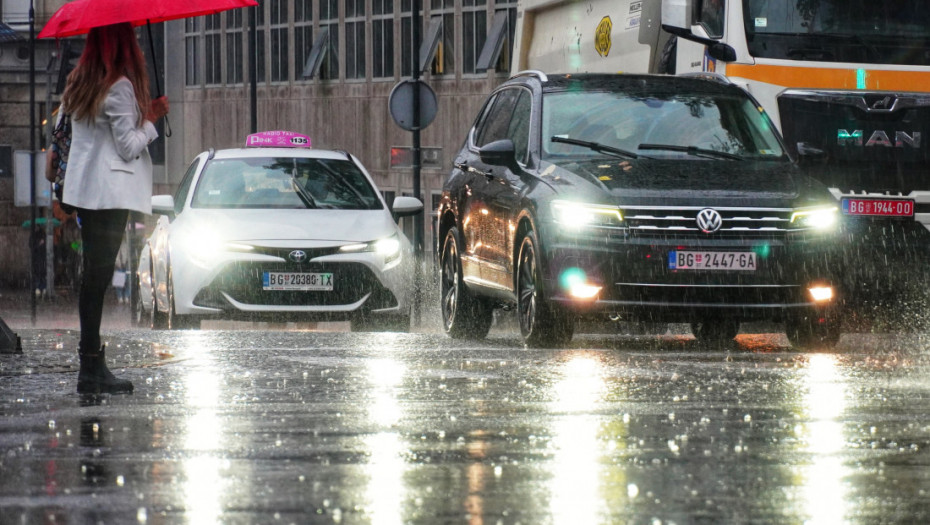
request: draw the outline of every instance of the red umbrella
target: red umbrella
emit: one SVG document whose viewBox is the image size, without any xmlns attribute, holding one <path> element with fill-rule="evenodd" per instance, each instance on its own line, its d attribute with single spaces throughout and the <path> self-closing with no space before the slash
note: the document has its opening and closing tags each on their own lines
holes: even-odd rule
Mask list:
<svg viewBox="0 0 930 525">
<path fill-rule="evenodd" d="M 232 9 L 259 5 L 256 0 L 76 0 L 66 4 L 53 14 L 39 34 L 37 38 L 60 38 L 84 34 L 94 27 L 126 22 L 131 23 L 135 26 L 177 19 L 213 14 Z"/>
<path fill-rule="evenodd" d="M 96 27 L 128 22 L 136 26 L 147 25 L 153 64 L 156 72 L 154 46 L 151 33 L 151 24 L 172 20 L 213 14 L 236 8 L 258 6 L 257 0 L 75 0 L 66 4 L 53 14 L 39 34 L 38 38 L 61 38 L 88 33 L 92 28 Z M 156 73 L 155 77 L 157 96 L 162 95 L 160 82 Z M 166 137 L 171 135 L 166 116 Z"/>
</svg>

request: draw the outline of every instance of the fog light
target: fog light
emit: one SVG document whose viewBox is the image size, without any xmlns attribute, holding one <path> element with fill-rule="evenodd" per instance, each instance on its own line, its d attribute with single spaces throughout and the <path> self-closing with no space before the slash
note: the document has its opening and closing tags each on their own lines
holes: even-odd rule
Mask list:
<svg viewBox="0 0 930 525">
<path fill-rule="evenodd" d="M 578 268 L 570 268 L 563 271 L 561 278 L 561 284 L 571 297 L 578 299 L 590 299 L 596 296 L 603 287 L 595 285 L 588 282 L 584 271 Z"/>
<path fill-rule="evenodd" d="M 832 300 L 833 296 L 833 291 L 832 287 L 824 286 L 815 286 L 808 289 L 812 299 L 816 302 L 823 302 Z"/>
</svg>

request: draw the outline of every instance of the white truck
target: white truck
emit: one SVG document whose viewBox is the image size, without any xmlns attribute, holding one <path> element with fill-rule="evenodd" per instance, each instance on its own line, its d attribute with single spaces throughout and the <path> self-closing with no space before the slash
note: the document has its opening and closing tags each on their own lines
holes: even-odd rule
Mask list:
<svg viewBox="0 0 930 525">
<path fill-rule="evenodd" d="M 779 128 L 788 148 L 807 172 L 830 187 L 844 215 L 849 244 L 843 265 L 850 289 L 881 294 L 925 289 L 930 249 L 930 11 L 921 0 L 653 0 L 520 0 L 515 37 L 513 71 L 538 69 L 546 72 L 719 73 L 752 93 Z"/>
</svg>

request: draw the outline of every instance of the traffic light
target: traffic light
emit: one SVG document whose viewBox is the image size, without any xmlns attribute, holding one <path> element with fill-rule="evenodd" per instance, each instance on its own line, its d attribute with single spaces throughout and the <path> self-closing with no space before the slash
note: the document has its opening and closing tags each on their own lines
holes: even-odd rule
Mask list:
<svg viewBox="0 0 930 525">
<path fill-rule="evenodd" d="M 72 41 L 65 40 L 61 46 L 59 54 L 59 66 L 58 77 L 55 90 L 55 94 L 61 94 L 64 90 L 68 75 L 74 69 L 77 64 L 77 60 L 81 54 L 81 50 L 72 48 Z"/>
</svg>

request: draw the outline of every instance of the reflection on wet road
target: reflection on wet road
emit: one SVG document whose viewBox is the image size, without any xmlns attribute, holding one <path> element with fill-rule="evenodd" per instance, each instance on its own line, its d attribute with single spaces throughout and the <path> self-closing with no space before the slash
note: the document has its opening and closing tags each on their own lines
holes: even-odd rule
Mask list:
<svg viewBox="0 0 930 525">
<path fill-rule="evenodd" d="M 735 343 L 719 348 L 703 349 L 690 336 L 632 337 L 577 336 L 570 348 L 558 350 L 523 349 L 514 337 L 499 335 L 481 343 L 456 342 L 434 334 L 363 334 L 268 331 L 196 331 L 169 333 L 128 331 L 110 333 L 122 374 L 136 382 L 135 395 L 83 399 L 73 393 L 75 372 L 22 366 L 14 355 L 0 358 L 0 523 L 464 523 L 476 525 L 516 524 L 701 523 L 913 523 L 930 521 L 930 345 L 923 334 L 845 336 L 836 352 L 804 354 L 791 351 L 781 334 L 740 335 Z M 23 331 L 26 350 L 60 346 L 49 331 Z"/>
</svg>

